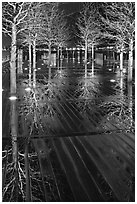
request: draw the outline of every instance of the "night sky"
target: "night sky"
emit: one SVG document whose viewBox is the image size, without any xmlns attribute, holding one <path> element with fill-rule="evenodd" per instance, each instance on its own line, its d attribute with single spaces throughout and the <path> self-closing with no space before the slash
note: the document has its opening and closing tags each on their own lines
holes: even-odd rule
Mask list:
<svg viewBox="0 0 137 204">
<path fill-rule="evenodd" d="M 68 19 L 68 23 L 71 25 L 72 24 L 74 24 L 75 20 L 74 22 L 75 16 L 79 10 L 80 10 L 82 6 L 82 2 L 61 2 L 60 5 L 61 10 L 64 10 L 65 14 L 68 14 L 69 15 L 67 19 Z M 11 42 L 10 37 L 6 37 L 5 34 L 2 34 L 2 47 L 9 47 Z"/>
</svg>

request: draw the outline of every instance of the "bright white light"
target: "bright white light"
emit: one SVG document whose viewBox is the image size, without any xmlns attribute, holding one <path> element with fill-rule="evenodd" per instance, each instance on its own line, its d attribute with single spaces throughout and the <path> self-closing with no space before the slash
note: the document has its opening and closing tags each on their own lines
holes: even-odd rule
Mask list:
<svg viewBox="0 0 137 204">
<path fill-rule="evenodd" d="M 2 89 L 2 93 L 4 91 L 3 87 Z"/>
<path fill-rule="evenodd" d="M 32 90 L 31 89 L 30 87 L 26 87 L 28 88 L 24 88 L 26 89 L 24 90 L 28 92 Z"/>
<path fill-rule="evenodd" d="M 12 101 L 16 100 L 18 98 L 15 96 L 11 96 L 8 98 Z"/>
<path fill-rule="evenodd" d="M 27 70 L 29 68 L 24 68 L 24 70 Z"/>
<path fill-rule="evenodd" d="M 111 79 L 110 82 L 115 82 L 115 80 L 113 79 Z"/>
<path fill-rule="evenodd" d="M 112 69 L 107 69 L 110 71 L 112 71 Z"/>
<path fill-rule="evenodd" d="M 123 69 L 123 73 L 126 73 L 126 69 Z"/>
<path fill-rule="evenodd" d="M 42 68 L 37 68 L 39 70 Z"/>
</svg>

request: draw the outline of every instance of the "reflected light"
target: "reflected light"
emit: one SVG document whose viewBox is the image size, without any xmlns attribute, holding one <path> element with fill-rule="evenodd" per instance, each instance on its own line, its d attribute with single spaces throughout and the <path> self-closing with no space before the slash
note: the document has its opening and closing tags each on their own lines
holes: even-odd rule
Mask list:
<svg viewBox="0 0 137 204">
<path fill-rule="evenodd" d="M 3 87 L 2 89 L 2 93 L 4 91 Z"/>
<path fill-rule="evenodd" d="M 18 98 L 15 96 L 11 96 L 8 98 L 12 101 L 16 100 Z"/>
<path fill-rule="evenodd" d="M 115 82 L 115 80 L 113 79 L 111 79 L 110 82 Z"/>
</svg>

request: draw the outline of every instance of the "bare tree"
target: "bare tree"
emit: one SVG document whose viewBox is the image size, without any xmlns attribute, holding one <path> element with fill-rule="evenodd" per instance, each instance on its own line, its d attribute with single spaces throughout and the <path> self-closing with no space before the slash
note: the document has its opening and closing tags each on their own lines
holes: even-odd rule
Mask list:
<svg viewBox="0 0 137 204">
<path fill-rule="evenodd" d="M 12 95 L 16 95 L 16 54 L 17 38 L 20 32 L 26 28 L 24 27 L 20 28 L 22 24 L 25 20 L 28 14 L 28 10 L 31 3 L 19 2 L 21 3 L 11 2 L 3 2 L 2 7 L 2 20 L 3 26 L 2 28 L 4 33 L 11 37 L 11 50 L 10 69 L 10 94 Z M 12 147 L 12 154 L 14 174 L 15 192 L 16 200 L 18 200 L 18 183 L 19 177 L 18 158 L 18 149 L 17 138 L 18 134 L 17 121 L 18 121 L 16 101 L 11 101 L 11 105 L 10 120 L 11 127 Z"/>
<path fill-rule="evenodd" d="M 2 29 L 4 33 L 11 37 L 12 42 L 11 43 L 11 51 L 10 70 L 10 90 L 11 94 L 16 94 L 16 46 L 17 36 L 21 31 L 25 29 L 25 28 L 20 29 L 20 26 L 24 21 L 28 13 L 28 10 L 31 3 L 19 2 L 21 3 L 11 2 L 3 2 L 2 7 L 2 20 L 3 25 Z"/>
<path fill-rule="evenodd" d="M 123 68 L 123 53 L 124 49 L 128 47 L 129 55 L 129 61 L 128 80 L 131 81 L 132 79 L 133 57 L 133 51 L 135 35 L 135 3 L 133 2 L 116 2 L 114 3 L 106 3 L 104 4 L 105 10 L 105 16 L 102 17 L 102 20 L 105 26 L 105 30 L 104 35 L 105 36 L 111 39 L 114 39 L 119 48 L 120 52 L 120 69 L 122 72 Z"/>
<path fill-rule="evenodd" d="M 49 52 L 48 57 L 48 64 L 50 68 L 51 62 L 51 49 L 54 44 L 55 46 L 56 32 L 56 20 L 58 16 L 58 3 L 50 2 L 52 3 L 49 3 L 44 7 L 43 14 L 44 25 L 43 30 L 43 44 L 47 45 L 48 47 Z"/>
<path fill-rule="evenodd" d="M 62 13 L 58 13 L 58 17 L 57 15 L 56 21 L 55 24 L 56 22 L 55 30 L 56 34 L 55 41 L 55 45 L 57 46 L 58 54 L 58 61 L 61 57 L 62 60 L 62 48 L 68 45 L 67 44 L 67 43 L 70 38 L 70 34 L 69 29 L 67 26 L 67 22 L 65 18 L 65 15 Z M 59 54 L 59 48 L 61 52 Z"/>
<path fill-rule="evenodd" d="M 97 43 L 100 35 L 100 32 L 96 16 L 96 10 L 94 6 L 94 3 L 88 2 L 84 3 L 83 4 L 83 9 L 80 13 L 80 17 L 79 15 L 78 20 L 76 23 L 77 26 L 79 31 L 77 34 L 77 35 L 81 40 L 84 45 L 85 53 L 85 72 L 88 72 L 87 71 L 87 57 L 88 47 L 92 46 L 92 60 L 94 60 L 94 47 Z M 93 74 L 93 69 L 92 72 Z M 86 73 L 85 74 L 86 77 Z"/>
<path fill-rule="evenodd" d="M 32 76 L 31 70 L 32 58 L 31 53 L 31 49 L 33 49 L 33 85 L 35 88 L 36 84 L 36 45 L 38 45 L 42 39 L 42 30 L 43 26 L 42 15 L 42 6 L 46 4 L 44 4 L 39 2 L 33 2 L 28 12 L 27 21 L 26 19 L 25 25 L 26 29 L 25 32 L 21 33 L 22 35 L 22 41 L 25 45 L 28 44 L 29 46 L 29 86 L 31 86 L 31 74 Z"/>
</svg>

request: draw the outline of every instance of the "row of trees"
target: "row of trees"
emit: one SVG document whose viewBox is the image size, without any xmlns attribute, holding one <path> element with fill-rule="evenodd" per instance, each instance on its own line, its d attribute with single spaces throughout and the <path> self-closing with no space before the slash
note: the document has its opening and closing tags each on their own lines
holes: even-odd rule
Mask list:
<svg viewBox="0 0 137 204">
<path fill-rule="evenodd" d="M 48 60 L 49 67 L 51 62 L 51 47 L 56 45 L 59 53 L 59 49 L 66 45 L 67 40 L 70 38 L 67 26 L 67 22 L 62 11 L 59 11 L 59 3 L 52 3 L 46 2 L 42 3 L 38 2 L 29 2 L 31 3 L 23 2 L 18 3 L 14 2 L 9 3 L 4 1 L 2 9 L 3 32 L 11 37 L 12 42 L 11 43 L 11 49 L 10 72 L 10 89 L 11 94 L 16 94 L 16 54 L 17 44 L 21 45 L 28 46 L 29 50 L 29 82 L 31 85 L 31 78 L 32 72 L 31 74 L 32 67 L 31 69 L 32 61 L 31 50 L 33 50 L 33 87 L 36 83 L 36 77 L 35 73 L 36 67 L 36 46 L 44 45 L 48 47 L 49 51 Z"/>
<path fill-rule="evenodd" d="M 47 2 L 43 3 L 35 2 L 3 2 L 2 7 L 3 32 L 11 37 L 11 47 L 10 70 L 10 94 L 15 96 L 17 91 L 17 82 L 16 78 L 17 68 L 17 48 L 23 45 L 28 48 L 29 52 L 29 85 L 31 86 L 33 82 L 33 87 L 35 91 L 36 81 L 36 46 L 40 46 L 43 45 L 48 46 L 49 51 L 48 60 L 48 64 L 50 69 L 51 55 L 51 47 L 55 46 L 59 48 L 65 45 L 66 41 L 69 37 L 67 30 L 66 22 L 63 13 L 59 11 L 59 3 L 51 3 Z M 19 154 L 18 147 L 18 113 L 17 108 L 16 101 L 11 101 L 11 111 L 10 123 L 11 127 L 12 149 L 12 162 L 14 171 L 13 178 L 14 182 L 12 186 L 12 190 L 11 197 L 15 194 L 12 192 L 16 192 L 16 196 L 15 200 L 18 200 L 18 193 L 19 189 L 19 180 L 20 178 L 18 154 Z M 28 161 L 28 137 L 26 140 L 25 159 L 26 193 L 26 201 L 30 201 L 30 185 Z M 6 192 L 9 185 L 6 185 Z M 27 136 L 28 132 L 24 135 Z M 33 74 L 33 79 L 32 81 L 32 76 Z M 28 131 L 24 128 L 24 130 Z"/>
<path fill-rule="evenodd" d="M 76 23 L 78 30 L 79 31 L 75 34 L 80 38 L 80 42 L 85 49 L 85 65 L 87 65 L 87 51 L 88 47 L 92 47 L 92 60 L 94 60 L 94 46 L 102 44 L 102 40 L 103 41 L 107 42 L 107 46 L 109 44 L 115 44 L 115 47 L 116 51 L 120 53 L 120 69 L 122 74 L 123 66 L 123 53 L 128 51 L 129 55 L 128 78 L 128 82 L 132 81 L 133 58 L 133 54 L 135 37 L 135 3 L 133 2 L 126 2 L 100 3 L 86 2 L 84 3 L 83 4 L 83 8 L 78 17 Z"/>
<path fill-rule="evenodd" d="M 70 33 L 67 27 L 67 22 L 62 11 L 59 10 L 59 3 L 52 2 L 46 2 L 42 3 L 38 2 L 29 2 L 31 3 L 23 2 L 18 3 L 14 2 L 9 3 L 3 2 L 2 14 L 3 26 L 3 32 L 11 37 L 12 41 L 11 46 L 10 74 L 11 93 L 16 93 L 16 47 L 17 43 L 27 45 L 29 48 L 29 82 L 31 85 L 31 68 L 32 62 L 31 49 L 33 49 L 33 86 L 35 86 L 35 82 L 36 78 L 35 74 L 36 62 L 36 46 L 44 45 L 48 46 L 49 50 L 49 57 L 48 61 L 50 67 L 51 57 L 51 47 L 55 45 L 58 49 L 58 57 L 59 55 L 59 48 L 66 46 L 66 42 L 70 39 Z M 104 39 L 107 40 L 108 45 L 110 43 L 116 44 L 115 45 L 116 50 L 120 52 L 120 69 L 122 72 L 123 66 L 123 54 L 125 51 L 129 53 L 129 61 L 128 78 L 130 82 L 132 79 L 133 54 L 135 35 L 135 3 L 133 2 L 96 3 L 91 2 L 83 2 L 83 8 L 80 12 L 80 14 L 76 20 L 76 24 L 77 30 L 75 30 L 75 34 L 80 40 L 80 45 L 84 46 L 85 52 L 85 66 L 87 66 L 87 51 L 89 47 L 92 48 L 92 60 L 94 60 L 94 47 L 101 44 Z"/>
</svg>

